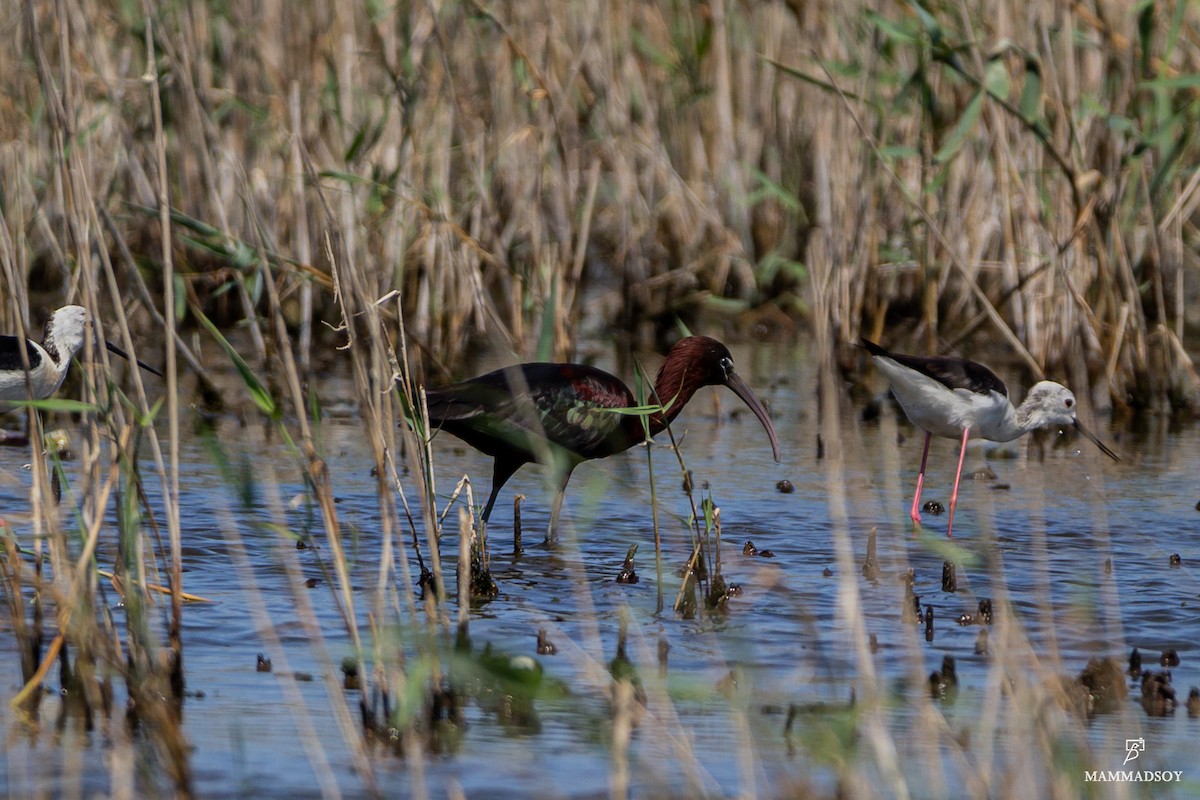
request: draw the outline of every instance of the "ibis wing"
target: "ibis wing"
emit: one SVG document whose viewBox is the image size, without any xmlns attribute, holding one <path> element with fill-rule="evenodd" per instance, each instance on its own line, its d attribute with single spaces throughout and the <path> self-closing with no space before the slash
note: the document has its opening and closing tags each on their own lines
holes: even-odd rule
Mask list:
<svg viewBox="0 0 1200 800">
<path fill-rule="evenodd" d="M 627 389 L 614 377 L 597 369 L 575 365 L 534 363 L 505 368 L 462 383 L 429 392 L 426 397 L 432 427 L 444 429 L 484 452 L 492 455 L 516 453 L 530 460 L 542 461 L 547 445 L 553 445 L 585 459 L 606 455 L 628 447 L 623 425 L 624 417 L 610 409 L 632 406 L 633 400 Z"/>
</svg>

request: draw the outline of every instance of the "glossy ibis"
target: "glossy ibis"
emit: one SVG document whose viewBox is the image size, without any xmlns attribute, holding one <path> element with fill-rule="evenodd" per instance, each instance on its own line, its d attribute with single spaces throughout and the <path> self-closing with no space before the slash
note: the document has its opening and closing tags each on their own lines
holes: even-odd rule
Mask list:
<svg viewBox="0 0 1200 800">
<path fill-rule="evenodd" d="M 554 534 L 566 486 L 574 468 L 582 462 L 619 453 L 647 439 L 642 416 L 613 412 L 637 405 L 631 390 L 616 377 L 599 369 L 579 364 L 527 363 L 509 367 L 426 393 L 430 427 L 451 433 L 494 459 L 493 485 L 481 519 L 488 520 L 500 489 L 521 466 L 530 462 L 546 463 L 554 471 L 558 486 L 550 518 L 550 535 Z M 652 400 L 666 407 L 666 412 L 649 414 L 649 435 L 660 432 L 675 418 L 697 390 L 708 385 L 725 385 L 738 395 L 759 419 L 768 434 L 776 462 L 780 457 L 778 441 L 765 407 L 736 372 L 728 348 L 712 338 L 695 336 L 681 339 L 667 355 L 656 376 Z"/>
<path fill-rule="evenodd" d="M 893 394 L 911 422 L 926 432 L 920 468 L 910 516 L 914 523 L 920 524 L 919 505 L 930 441 L 933 435 L 962 440 L 950 507 L 947 535 L 952 535 L 952 526 L 968 437 L 973 432 L 980 438 L 1000 442 L 1011 441 L 1035 429 L 1055 425 L 1070 425 L 1096 444 L 1104 454 L 1119 462 L 1118 456 L 1082 425 L 1076 415 L 1076 401 L 1072 392 L 1061 384 L 1045 380 L 1035 384 L 1019 407 L 1013 408 L 1005 385 L 991 370 L 979 363 L 956 357 L 924 357 L 891 353 L 880 346 L 865 339 L 861 342 L 871 355 L 876 366 L 890 382 Z"/>
<path fill-rule="evenodd" d="M 71 361 L 84 344 L 84 336 L 89 317 L 87 310 L 81 306 L 69 305 L 56 310 L 46 323 L 43 341 L 40 345 L 25 339 L 28 367 L 28 386 L 20 349 L 20 336 L 0 336 L 0 401 L 16 401 L 30 399 L 44 399 L 55 393 L 63 381 Z M 105 342 L 107 349 L 127 360 L 134 361 L 115 345 Z M 136 361 L 137 365 L 161 378 L 161 373 L 140 361 Z"/>
</svg>

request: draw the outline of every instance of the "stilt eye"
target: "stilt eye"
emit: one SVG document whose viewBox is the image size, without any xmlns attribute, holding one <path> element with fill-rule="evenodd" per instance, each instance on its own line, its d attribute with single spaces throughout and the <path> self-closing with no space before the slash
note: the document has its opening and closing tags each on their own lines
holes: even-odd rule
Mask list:
<svg viewBox="0 0 1200 800">
<path fill-rule="evenodd" d="M 1069 397 L 1064 400 L 1064 403 L 1067 408 L 1071 408 L 1074 404 L 1074 399 Z"/>
</svg>

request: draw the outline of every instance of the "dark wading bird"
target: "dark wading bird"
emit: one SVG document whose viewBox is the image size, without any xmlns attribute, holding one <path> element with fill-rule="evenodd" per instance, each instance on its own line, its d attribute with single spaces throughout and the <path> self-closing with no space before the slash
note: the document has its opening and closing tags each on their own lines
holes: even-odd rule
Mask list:
<svg viewBox="0 0 1200 800">
<path fill-rule="evenodd" d="M 47 398 L 54 394 L 63 382 L 71 361 L 84 344 L 89 315 L 85 308 L 71 304 L 55 311 L 46 324 L 43 341 L 40 345 L 25 339 L 28 368 L 28 385 L 20 349 L 21 337 L 6 335 L 0 337 L 0 401 L 16 401 Z M 107 349 L 127 360 L 131 360 L 128 355 L 112 344 L 104 342 Z M 137 360 L 137 365 L 160 377 L 162 373 Z"/>
<path fill-rule="evenodd" d="M 1081 424 L 1076 415 L 1076 399 L 1069 389 L 1055 382 L 1042 381 L 1035 384 L 1019 407 L 1012 407 L 1005 384 L 986 367 L 979 363 L 956 357 L 924 357 L 891 353 L 865 338 L 862 342 L 876 366 L 890 382 L 893 394 L 911 422 L 926 432 L 920 468 L 910 516 L 915 525 L 920 523 L 919 506 L 930 442 L 932 435 L 962 440 L 961 448 L 949 512 L 947 536 L 951 533 L 967 440 L 972 432 L 979 438 L 1000 442 L 1010 441 L 1039 428 L 1058 425 L 1074 427 L 1114 461 L 1119 461 L 1118 456 Z"/>
<path fill-rule="evenodd" d="M 521 466 L 532 461 L 547 464 L 556 472 L 557 488 L 550 519 L 550 536 L 554 535 L 565 489 L 574 468 L 583 461 L 611 456 L 647 439 L 641 416 L 613 411 L 636 406 L 632 392 L 617 377 L 594 367 L 576 364 L 528 363 L 509 367 L 426 393 L 430 427 L 445 430 L 494 459 L 492 489 L 481 518 L 487 522 L 500 489 Z M 780 457 L 778 441 L 766 409 L 734 369 L 730 352 L 722 343 L 707 337 L 691 336 L 676 343 L 658 370 L 650 403 L 660 403 L 667 411 L 649 414 L 649 435 L 660 432 L 675 418 L 697 390 L 708 385 L 725 385 L 738 395 L 759 419 L 768 434 L 776 462 Z"/>
</svg>

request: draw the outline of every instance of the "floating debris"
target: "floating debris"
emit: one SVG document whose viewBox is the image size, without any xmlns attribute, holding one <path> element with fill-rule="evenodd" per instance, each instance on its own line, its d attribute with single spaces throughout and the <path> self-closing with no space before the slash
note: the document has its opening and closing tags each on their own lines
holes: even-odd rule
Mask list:
<svg viewBox="0 0 1200 800">
<path fill-rule="evenodd" d="M 760 550 L 753 544 L 752 540 L 747 540 L 742 551 L 743 555 L 750 556 L 756 556 L 766 558 L 774 558 L 775 554 L 769 549 Z"/>
<path fill-rule="evenodd" d="M 467 536 L 468 557 L 467 572 L 470 603 L 487 602 L 499 596 L 500 590 L 490 571 L 490 558 L 488 554 L 486 538 L 475 530 L 473 522 L 460 512 L 461 535 Z M 459 581 L 463 580 L 462 572 L 464 565 L 461 558 L 457 566 L 456 576 Z"/>
<path fill-rule="evenodd" d="M 1109 658 L 1102 659 L 1093 657 L 1079 676 L 1077 680 L 1088 692 L 1086 713 L 1105 713 L 1117 710 L 1126 697 L 1128 692 L 1123 673 L 1115 659 Z"/>
<path fill-rule="evenodd" d="M 791 736 L 794 732 L 796 721 L 802 717 L 819 717 L 823 719 L 832 714 L 843 713 L 853 709 L 856 703 L 856 696 L 852 687 L 848 700 L 844 702 L 836 700 L 829 701 L 817 700 L 800 703 L 789 703 L 785 720 L 784 731 L 784 736 Z"/>
<path fill-rule="evenodd" d="M 555 655 L 557 652 L 557 648 L 553 643 L 548 640 L 547 632 L 543 627 L 538 630 L 536 652 L 540 655 Z"/>
<path fill-rule="evenodd" d="M 825 567 L 823 571 L 823 576 L 828 578 L 833 576 L 833 571 L 829 567 Z"/>
<path fill-rule="evenodd" d="M 958 684 L 955 659 L 949 655 L 944 655 L 941 670 L 934 670 L 929 677 L 929 684 L 931 695 L 934 699 L 952 702 L 956 696 Z"/>
<path fill-rule="evenodd" d="M 519 554 L 523 552 L 522 535 L 521 506 L 526 497 L 522 494 L 518 494 L 514 497 L 513 504 L 513 524 L 514 528 L 513 535 L 513 554 Z"/>
<path fill-rule="evenodd" d="M 71 448 L 71 438 L 68 432 L 62 429 L 55 429 L 44 433 L 43 437 L 44 449 L 47 454 L 54 454 L 62 461 L 72 461 L 77 457 Z"/>
<path fill-rule="evenodd" d="M 361 685 L 358 662 L 353 658 L 348 657 L 343 659 L 341 666 L 341 670 L 343 674 L 343 688 L 348 691 L 361 690 Z"/>
<path fill-rule="evenodd" d="M 1196 687 L 1191 687 L 1189 691 L 1188 697 L 1186 702 L 1186 706 L 1189 717 L 1194 718 L 1200 715 L 1200 688 Z"/>
<path fill-rule="evenodd" d="M 257 656 L 256 672 L 271 673 L 273 668 L 271 659 L 265 658 L 263 654 L 259 653 Z"/>
<path fill-rule="evenodd" d="M 989 632 L 987 628 L 981 628 L 974 645 L 974 652 L 978 655 L 987 655 L 989 652 Z"/>
<path fill-rule="evenodd" d="M 1128 675 L 1136 679 L 1140 677 L 1142 673 L 1142 657 L 1137 647 L 1134 647 L 1131 652 L 1128 661 L 1129 666 L 1127 671 Z"/>
<path fill-rule="evenodd" d="M 1180 657 L 1175 649 L 1165 649 L 1160 656 L 1160 666 L 1171 668 L 1178 667 L 1180 663 Z"/>
<path fill-rule="evenodd" d="M 436 598 L 438 594 L 437 583 L 434 574 L 428 567 L 422 566 L 417 586 L 422 592 L 422 599 L 429 597 Z"/>
<path fill-rule="evenodd" d="M 791 481 L 785 479 L 777 482 L 776 487 L 777 491 L 784 494 L 790 494 L 794 492 L 795 488 Z"/>
<path fill-rule="evenodd" d="M 321 582 L 319 578 L 312 577 L 305 580 L 305 584 L 306 588 L 312 589 L 317 587 Z"/>
<path fill-rule="evenodd" d="M 1175 568 L 1179 568 L 1182 564 L 1182 560 L 1180 554 L 1176 553 L 1171 555 L 1169 559 L 1169 563 L 1170 567 Z"/>
<path fill-rule="evenodd" d="M 969 474 L 971 478 L 978 481 L 985 480 L 995 480 L 997 476 L 995 472 L 985 464 L 984 466 L 977 468 Z"/>
<path fill-rule="evenodd" d="M 993 618 L 992 601 L 988 598 L 983 598 L 979 600 L 978 609 L 978 618 L 981 623 L 991 625 Z"/>
<path fill-rule="evenodd" d="M 922 620 L 920 600 L 920 596 L 915 594 L 913 590 L 915 579 L 915 571 L 910 567 L 902 576 L 905 586 L 905 593 L 901 611 L 902 620 L 907 623 L 918 622 Z"/>
<path fill-rule="evenodd" d="M 1111 558 L 1107 558 L 1104 563 L 1104 573 L 1107 575 L 1111 575 L 1113 571 L 1112 560 Z"/>
<path fill-rule="evenodd" d="M 633 689 L 633 696 L 636 702 L 644 705 L 646 701 L 646 694 L 640 676 L 636 667 L 626 654 L 627 628 L 627 620 L 623 614 L 619 623 L 617 647 L 614 657 L 608 664 L 609 671 L 616 684 L 626 682 L 630 684 Z"/>
<path fill-rule="evenodd" d="M 715 574 L 710 582 L 710 587 L 706 597 L 706 602 L 709 608 L 721 608 L 725 606 L 730 597 L 741 595 L 741 586 L 734 584 L 727 584 L 722 574 Z"/>
<path fill-rule="evenodd" d="M 1171 673 L 1167 671 L 1160 671 L 1156 673 L 1144 672 L 1142 677 L 1141 696 L 1141 705 L 1149 716 L 1167 716 L 1174 713 L 1177 704 L 1175 690 L 1171 683 Z"/>
<path fill-rule="evenodd" d="M 876 546 L 877 528 L 873 526 L 868 533 L 867 544 L 867 554 L 862 566 L 862 572 L 865 578 L 873 583 L 877 582 L 880 572 L 877 560 L 876 551 Z"/>
<path fill-rule="evenodd" d="M 953 593 L 957 591 L 957 585 L 955 565 L 951 561 L 947 560 L 943 562 L 942 575 L 942 592 Z"/>
<path fill-rule="evenodd" d="M 634 567 L 634 557 L 638 548 L 638 544 L 634 543 L 629 548 L 621 569 L 616 579 L 617 584 L 638 584 L 639 578 Z"/>
<path fill-rule="evenodd" d="M 668 640 L 665 636 L 658 639 L 657 652 L 659 672 L 662 677 L 667 674 L 670 645 Z"/>
<path fill-rule="evenodd" d="M 925 609 L 924 621 L 925 623 L 925 640 L 928 642 L 932 642 L 934 637 L 934 630 L 933 626 L 934 620 L 934 611 L 933 606 L 927 605 Z"/>
<path fill-rule="evenodd" d="M 945 513 L 945 507 L 940 501 L 934 500 L 928 500 L 923 504 L 922 509 L 924 512 L 936 515 L 940 515 Z"/>
<path fill-rule="evenodd" d="M 869 636 L 869 647 L 872 654 L 876 653 L 880 650 L 880 645 L 876 634 L 872 632 Z"/>
</svg>

